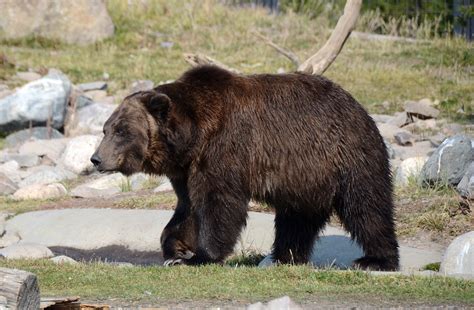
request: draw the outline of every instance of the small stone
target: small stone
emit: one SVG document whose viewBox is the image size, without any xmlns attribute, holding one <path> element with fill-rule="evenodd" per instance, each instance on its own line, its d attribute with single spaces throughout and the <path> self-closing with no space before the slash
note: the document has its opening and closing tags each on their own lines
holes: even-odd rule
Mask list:
<svg viewBox="0 0 474 310">
<path fill-rule="evenodd" d="M 462 134 L 464 131 L 464 129 L 462 125 L 455 123 L 449 123 L 451 124 L 447 124 L 441 129 L 442 133 L 448 136 L 452 136 L 458 134 Z"/>
<path fill-rule="evenodd" d="M 53 183 L 49 184 L 35 184 L 21 188 L 13 194 L 13 198 L 18 200 L 37 199 L 43 200 L 44 199 L 58 198 L 66 195 L 67 191 L 63 184 L 57 183 Z"/>
<path fill-rule="evenodd" d="M 474 231 L 472 231 L 459 236 L 453 240 L 445 252 L 440 268 L 440 273 L 451 276 L 470 279 L 474 279 Z"/>
<path fill-rule="evenodd" d="M 9 195 L 14 193 L 18 188 L 18 187 L 9 177 L 4 174 L 0 172 L 0 196 Z M 0 236 L 2 232 L 0 230 Z"/>
<path fill-rule="evenodd" d="M 92 156 L 100 142 L 101 139 L 99 137 L 91 135 L 85 135 L 83 136 L 79 136 L 70 140 L 67 145 L 61 157 L 61 160 L 65 167 L 75 173 L 80 174 L 89 172 L 94 169 L 93 165 L 90 160 L 91 155 Z"/>
<path fill-rule="evenodd" d="M 377 123 L 377 126 L 382 137 L 391 143 L 396 143 L 395 134 L 403 132 L 409 133 L 409 132 L 394 125 L 383 123 Z"/>
<path fill-rule="evenodd" d="M 51 250 L 44 246 L 39 244 L 27 243 L 17 243 L 19 244 L 14 244 L 4 248 L 0 250 L 0 255 L 7 259 L 35 259 L 48 258 L 53 256 Z"/>
<path fill-rule="evenodd" d="M 140 80 L 133 82 L 131 86 L 130 93 L 134 93 L 140 91 L 144 91 L 148 90 L 153 89 L 154 85 L 153 81 L 149 80 Z"/>
<path fill-rule="evenodd" d="M 107 83 L 104 81 L 94 81 L 96 82 L 83 83 L 76 86 L 81 90 L 85 92 L 96 90 L 106 90 L 107 88 Z"/>
<path fill-rule="evenodd" d="M 428 158 L 426 157 L 413 157 L 404 160 L 401 162 L 397 170 L 396 177 L 396 183 L 402 186 L 405 186 L 409 184 L 410 179 L 412 179 L 417 183 L 422 169 L 424 165 Z"/>
<path fill-rule="evenodd" d="M 164 41 L 160 43 L 160 45 L 162 48 L 166 48 L 169 49 L 173 47 L 174 46 L 174 42 L 166 41 Z"/>
<path fill-rule="evenodd" d="M 109 197 L 114 195 L 123 191 L 124 187 L 127 187 L 129 182 L 125 176 L 120 173 L 114 173 L 112 174 L 103 176 L 98 179 L 80 185 L 71 190 L 71 196 L 76 197 L 84 198 L 101 197 Z"/>
<path fill-rule="evenodd" d="M 396 113 L 395 117 L 392 118 L 385 123 L 396 126 L 400 128 L 405 126 L 413 122 L 413 120 L 411 116 L 406 113 L 408 112 L 398 112 L 400 113 Z"/>
<path fill-rule="evenodd" d="M 466 172 L 463 177 L 459 183 L 457 187 L 457 191 L 459 192 L 461 196 L 467 199 L 474 200 L 474 162 L 472 162 L 468 168 Z"/>
<path fill-rule="evenodd" d="M 91 90 L 93 91 L 89 91 L 85 92 L 85 96 L 89 97 L 90 98 L 95 102 L 103 102 L 103 101 L 107 96 L 107 92 L 104 90 Z"/>
<path fill-rule="evenodd" d="M 413 145 L 414 141 L 414 138 L 410 133 L 406 132 L 398 132 L 400 133 L 396 133 L 395 136 L 394 136 L 397 143 L 402 146 L 411 145 Z"/>
<path fill-rule="evenodd" d="M 283 68 L 281 67 L 277 69 L 277 73 L 279 74 L 283 74 L 286 73 L 286 70 Z"/>
<path fill-rule="evenodd" d="M 61 256 L 55 256 L 57 257 L 50 258 L 50 260 L 57 264 L 77 264 L 77 261 L 72 258 L 69 257 L 64 255 L 59 255 Z"/>
<path fill-rule="evenodd" d="M 446 136 L 440 133 L 439 133 L 435 135 L 430 137 L 429 140 L 431 144 L 435 147 L 437 147 L 442 144 L 442 143 L 446 138 Z"/>
<path fill-rule="evenodd" d="M 152 191 L 155 193 L 169 192 L 174 190 L 172 185 L 169 179 L 167 178 L 165 178 L 161 184 L 156 188 Z"/>
<path fill-rule="evenodd" d="M 414 116 L 420 119 L 437 118 L 440 112 L 440 111 L 424 102 L 407 101 L 406 103 L 405 101 L 405 110 L 410 116 Z"/>
<path fill-rule="evenodd" d="M 41 75 L 35 72 L 17 72 L 16 75 L 16 77 L 22 80 L 27 82 L 31 82 L 39 79 L 42 77 Z"/>
</svg>

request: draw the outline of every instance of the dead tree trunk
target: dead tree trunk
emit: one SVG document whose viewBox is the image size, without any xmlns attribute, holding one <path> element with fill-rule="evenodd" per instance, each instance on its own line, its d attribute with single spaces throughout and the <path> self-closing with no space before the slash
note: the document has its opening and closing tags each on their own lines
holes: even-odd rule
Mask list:
<svg viewBox="0 0 474 310">
<path fill-rule="evenodd" d="M 7 309 L 39 309 L 40 305 L 40 295 L 37 278 L 34 274 L 25 271 L 13 269 L 0 268 L 0 306 L 6 301 L 6 305 Z"/>
<path fill-rule="evenodd" d="M 362 3 L 362 0 L 347 0 L 343 13 L 330 37 L 324 46 L 315 54 L 301 64 L 297 70 L 311 74 L 322 74 L 331 64 L 336 58 L 356 24 Z"/>
</svg>

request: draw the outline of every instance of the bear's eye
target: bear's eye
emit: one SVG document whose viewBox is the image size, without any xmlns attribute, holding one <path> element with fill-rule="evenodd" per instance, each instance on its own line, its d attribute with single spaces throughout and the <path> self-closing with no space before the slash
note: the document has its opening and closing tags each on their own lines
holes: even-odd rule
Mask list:
<svg viewBox="0 0 474 310">
<path fill-rule="evenodd" d="M 124 135 L 126 132 L 125 128 L 121 127 L 120 127 L 115 130 L 115 134 L 120 135 Z"/>
</svg>

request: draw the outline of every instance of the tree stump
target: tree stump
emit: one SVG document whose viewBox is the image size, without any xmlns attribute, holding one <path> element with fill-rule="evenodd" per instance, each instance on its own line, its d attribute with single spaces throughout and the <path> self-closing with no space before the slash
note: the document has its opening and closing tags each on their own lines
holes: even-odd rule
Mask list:
<svg viewBox="0 0 474 310">
<path fill-rule="evenodd" d="M 40 305 L 40 295 L 37 277 L 33 274 L 25 271 L 14 269 L 0 268 L 0 306 L 2 306 L 6 299 L 6 305 L 7 309 L 39 309 Z"/>
</svg>

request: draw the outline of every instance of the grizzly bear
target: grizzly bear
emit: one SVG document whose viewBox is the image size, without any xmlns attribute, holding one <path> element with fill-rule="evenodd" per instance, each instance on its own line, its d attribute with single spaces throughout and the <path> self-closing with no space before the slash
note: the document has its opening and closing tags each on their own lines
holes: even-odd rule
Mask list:
<svg viewBox="0 0 474 310">
<path fill-rule="evenodd" d="M 397 270 L 399 263 L 398 246 L 394 228 L 391 173 L 385 144 L 374 122 L 361 105 L 348 93 L 334 83 L 323 77 L 299 73 L 283 74 L 239 75 L 214 66 L 202 66 L 188 71 L 174 82 L 128 96 L 105 123 L 103 140 L 91 160 L 100 172 L 119 171 L 127 175 L 138 172 L 165 175 L 170 179 L 178 199 L 174 215 L 162 233 L 161 242 L 166 265 L 186 264 L 222 263 L 232 251 L 245 224 L 250 199 L 269 204 L 275 211 L 275 237 L 272 254 L 275 261 L 284 264 L 303 264 L 308 262 L 316 238 L 333 214 L 337 215 L 344 227 L 363 248 L 365 255 L 354 262 L 355 267 L 376 270 Z"/>
</svg>

